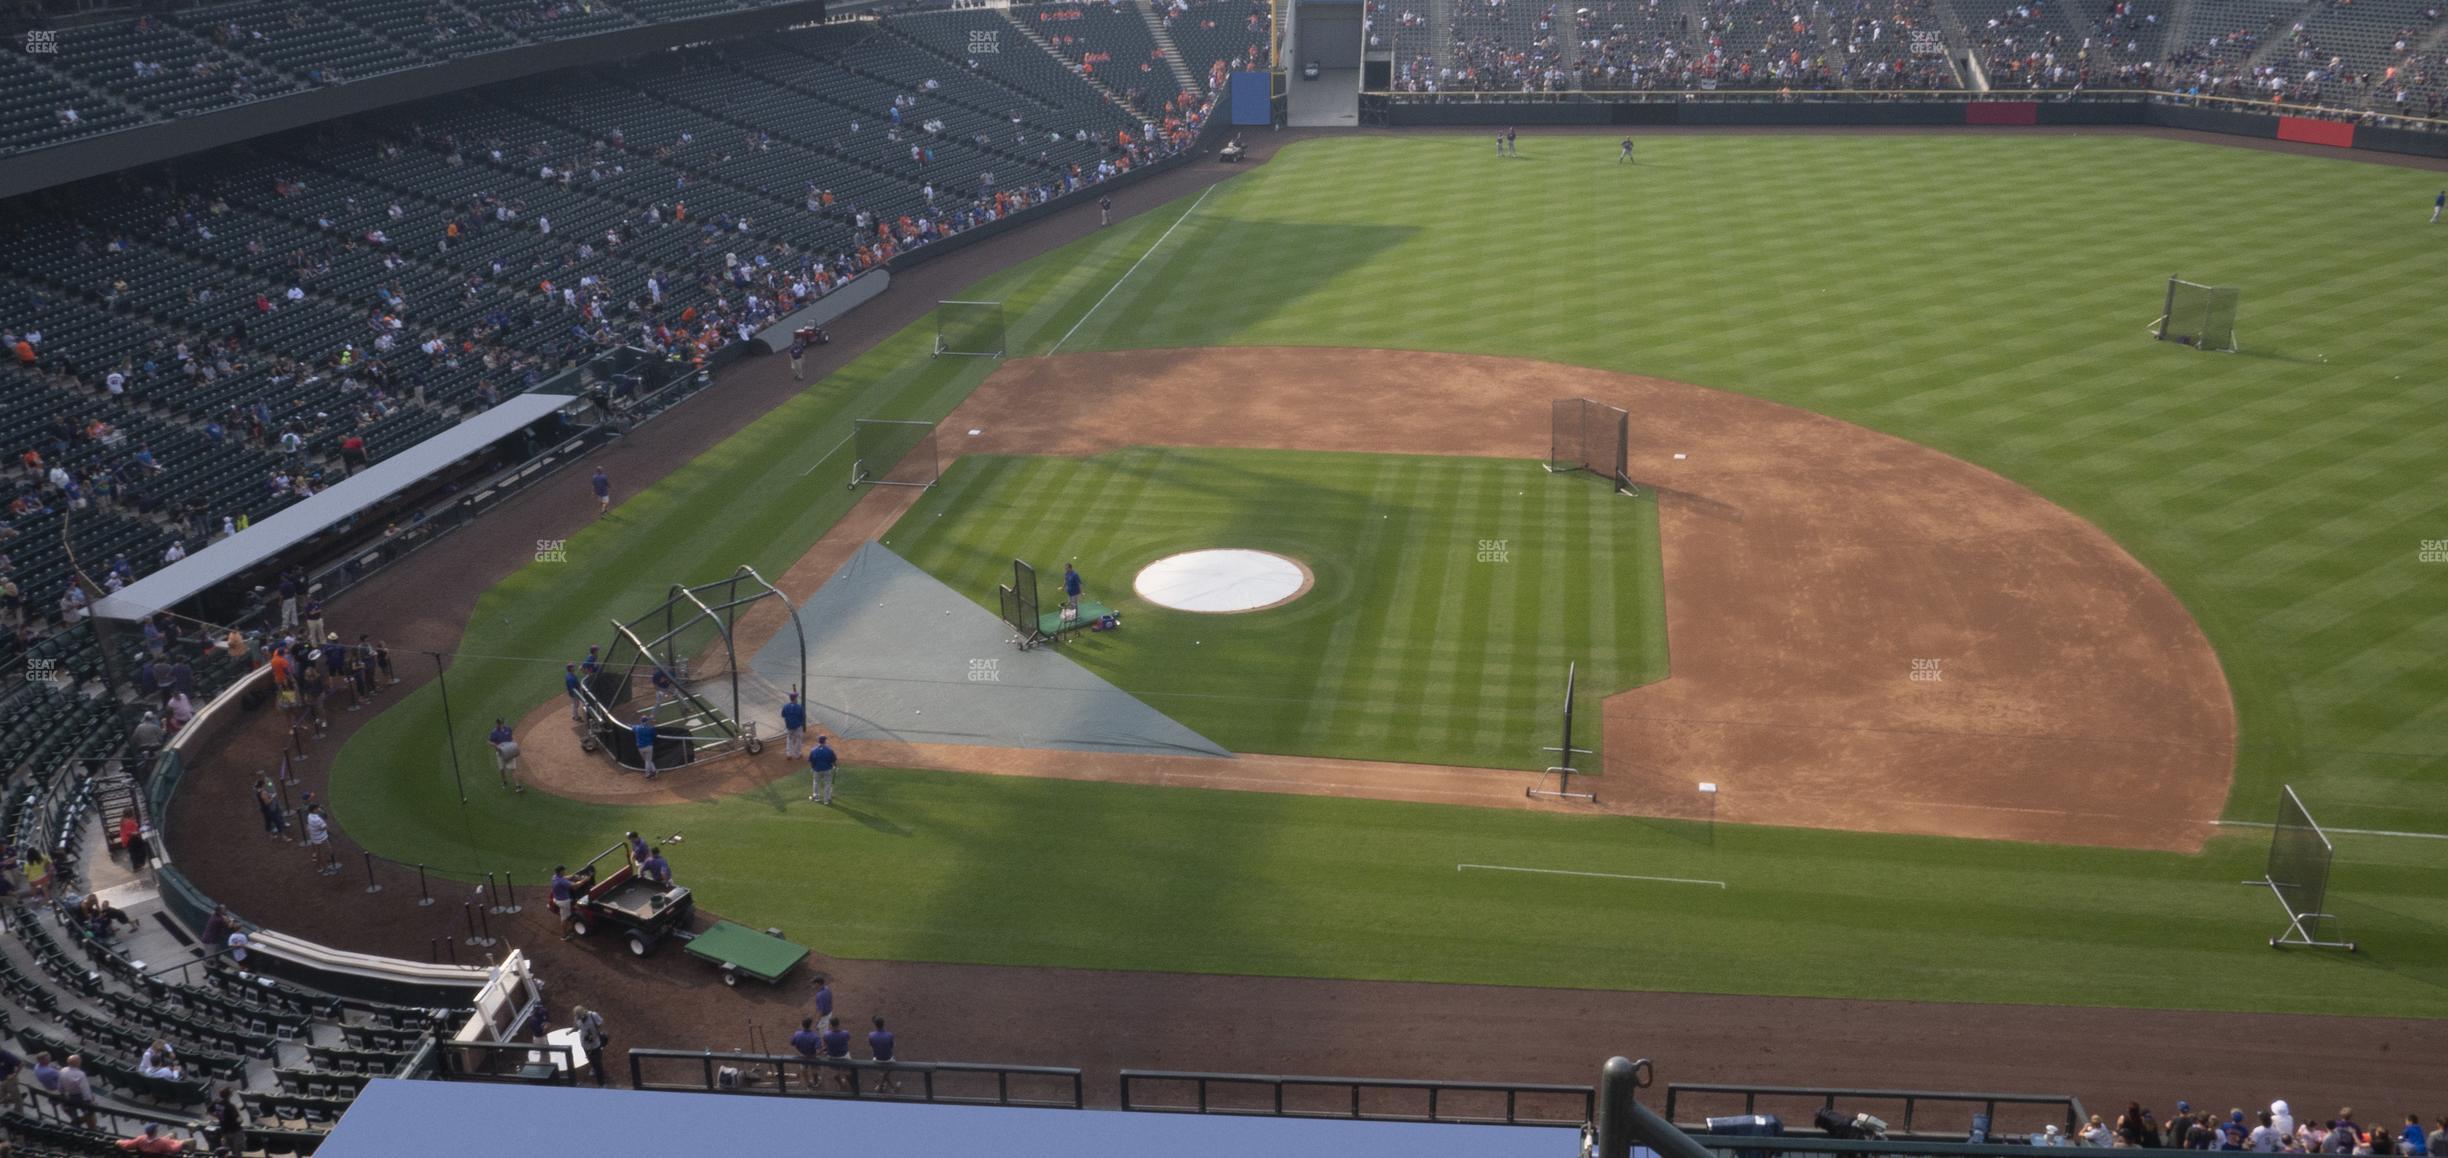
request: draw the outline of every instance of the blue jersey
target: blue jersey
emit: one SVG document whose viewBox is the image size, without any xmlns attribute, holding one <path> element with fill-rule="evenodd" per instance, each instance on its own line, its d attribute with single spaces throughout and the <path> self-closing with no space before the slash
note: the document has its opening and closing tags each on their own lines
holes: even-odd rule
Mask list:
<svg viewBox="0 0 2448 1158">
<path fill-rule="evenodd" d="M 651 722 L 641 721 L 633 725 L 633 733 L 637 746 L 642 750 L 651 749 L 656 741 L 657 735 L 655 727 Z"/>
<path fill-rule="evenodd" d="M 574 672 L 565 672 L 565 690 L 572 695 L 576 695 L 580 689 L 581 683 L 580 677 Z"/>
<path fill-rule="evenodd" d="M 817 772 L 826 772 L 833 769 L 837 761 L 837 754 L 829 745 L 820 743 L 811 749 L 808 758 L 811 769 Z"/>
<path fill-rule="evenodd" d="M 804 728 L 806 720 L 805 706 L 797 702 L 785 703 L 781 710 L 781 718 L 785 729 L 796 730 Z"/>
</svg>

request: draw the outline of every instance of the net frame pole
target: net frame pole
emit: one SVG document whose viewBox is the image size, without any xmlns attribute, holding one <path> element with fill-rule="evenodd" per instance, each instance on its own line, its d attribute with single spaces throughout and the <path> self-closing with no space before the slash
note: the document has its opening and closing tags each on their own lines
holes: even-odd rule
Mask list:
<svg viewBox="0 0 2448 1158">
<path fill-rule="evenodd" d="M 942 299 L 937 302 L 935 341 L 932 356 L 966 356 L 1002 358 L 1006 351 L 1006 337 L 1002 301 Z M 954 318 L 948 307 L 992 310 L 993 333 L 991 341 L 979 345 L 991 345 L 992 349 L 967 349 L 965 341 L 956 343 L 948 339 L 946 323 Z"/>
<path fill-rule="evenodd" d="M 1638 498 L 1640 488 L 1629 478 L 1629 410 L 1587 398 L 1571 398 L 1552 401 L 1550 451 L 1544 468 L 1551 474 L 1585 471 L 1606 477 L 1615 493 Z"/>
<path fill-rule="evenodd" d="M 2267 941 L 2271 948 L 2302 947 L 2340 949 L 2350 953 L 2358 952 L 2358 944 L 2350 940 L 2323 939 L 2319 936 L 2322 920 L 2335 921 L 2334 915 L 2325 911 L 2328 872 L 2334 861 L 2334 846 L 2290 785 L 2282 785 L 2282 794 L 2264 878 L 2241 882 L 2248 886 L 2262 886 L 2270 889 L 2288 915 L 2288 929 Z M 2316 882 L 2280 881 L 2280 870 L 2290 832 L 2307 832 L 2318 841 L 2320 865 Z M 2293 887 L 2303 898 L 2301 905 L 2288 891 Z M 2291 823 L 2291 818 L 2300 818 L 2301 824 Z"/>
<path fill-rule="evenodd" d="M 1574 743 L 1574 729 L 1577 676 L 1577 660 L 1568 665 L 1562 711 L 1559 745 L 1540 749 L 1545 752 L 1556 754 L 1555 763 L 1546 768 L 1532 785 L 1525 789 L 1526 797 L 1534 799 L 1574 799 L 1597 803 L 1596 792 L 1574 791 L 1571 778 L 1579 771 L 1574 765 L 1574 756 L 1594 754 L 1592 750 L 1577 748 Z M 1552 789 L 1544 787 L 1550 777 L 1554 777 L 1558 786 Z"/>
<path fill-rule="evenodd" d="M 2176 274 L 2170 277 L 2161 317 L 2155 328 L 2155 338 L 2164 341 L 2172 340 L 2198 349 L 2219 352 L 2237 352 L 2234 327 L 2240 301 L 2240 288 L 2232 286 L 2217 286 L 2191 282 Z"/>
<path fill-rule="evenodd" d="M 1027 650 L 1047 640 L 1041 625 L 1039 591 L 1035 569 L 1023 560 L 1013 558 L 1011 585 L 1015 637 L 1013 643 L 1022 650 Z"/>
<path fill-rule="evenodd" d="M 931 421 L 869 418 L 854 418 L 851 437 L 853 456 L 848 487 L 853 490 L 863 484 L 913 487 L 929 490 L 940 481 L 941 472 L 937 424 Z M 869 432 L 905 431 L 910 441 L 908 446 L 889 445 L 881 451 L 890 458 L 878 458 Z M 922 479 L 889 477 L 916 460 L 924 452 Z"/>
</svg>

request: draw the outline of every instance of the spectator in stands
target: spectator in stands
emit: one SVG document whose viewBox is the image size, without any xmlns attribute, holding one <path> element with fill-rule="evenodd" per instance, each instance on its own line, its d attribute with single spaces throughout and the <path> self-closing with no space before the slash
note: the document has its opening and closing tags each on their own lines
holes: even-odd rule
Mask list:
<svg viewBox="0 0 2448 1158">
<path fill-rule="evenodd" d="M 216 1089 L 207 1110 L 207 1138 L 215 1150 L 232 1154 L 242 1154 L 248 1149 L 245 1137 L 243 1112 L 231 1087 L 225 1085 Z"/>
<path fill-rule="evenodd" d="M 57 1093 L 67 1115 L 88 1129 L 96 1128 L 94 1105 L 95 1101 L 89 1078 L 83 1067 L 82 1054 L 70 1054 L 57 1072 Z"/>
<path fill-rule="evenodd" d="M 182 1140 L 164 1133 L 161 1124 L 148 1123 L 141 1134 L 119 1141 L 118 1148 L 139 1154 L 156 1155 L 175 1155 L 183 1152 L 186 1143 Z"/>
<path fill-rule="evenodd" d="M 57 1094 L 60 1088 L 60 1068 L 47 1050 L 36 1053 L 32 1070 L 33 1077 L 37 1086 L 48 1093 Z"/>
<path fill-rule="evenodd" d="M 260 772 L 254 788 L 254 795 L 266 835 L 286 839 L 286 823 L 280 797 L 275 786 L 269 776 Z"/>
<path fill-rule="evenodd" d="M 46 903 L 52 900 L 53 872 L 51 861 L 39 846 L 27 849 L 23 864 L 24 877 L 29 890 Z"/>
<path fill-rule="evenodd" d="M 138 754 L 148 758 L 162 746 L 164 734 L 158 713 L 146 710 L 141 721 L 131 732 L 131 741 Z"/>
<path fill-rule="evenodd" d="M 335 851 L 330 842 L 329 826 L 321 805 L 316 803 L 308 808 L 305 823 L 307 851 L 321 875 L 334 875 L 341 871 Z"/>
<path fill-rule="evenodd" d="M 216 904 L 214 911 L 208 917 L 202 929 L 201 940 L 204 945 L 221 945 L 225 943 L 228 935 L 232 930 L 232 920 L 225 906 Z"/>
<path fill-rule="evenodd" d="M 172 1080 L 183 1079 L 183 1068 L 170 1045 L 164 1039 L 156 1038 L 140 1057 L 139 1072 L 148 1077 Z"/>
</svg>

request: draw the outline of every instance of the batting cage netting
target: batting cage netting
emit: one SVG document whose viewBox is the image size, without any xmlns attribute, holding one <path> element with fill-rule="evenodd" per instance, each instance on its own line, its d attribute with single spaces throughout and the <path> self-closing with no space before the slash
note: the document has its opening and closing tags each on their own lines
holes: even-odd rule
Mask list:
<svg viewBox="0 0 2448 1158">
<path fill-rule="evenodd" d="M 1043 640 L 1037 579 L 1035 569 L 1024 561 L 1014 558 L 1012 568 L 1012 583 L 997 587 L 1003 620 L 1012 627 L 1014 632 L 1013 642 L 1024 650 Z"/>
<path fill-rule="evenodd" d="M 940 474 L 934 423 L 922 421 L 856 418 L 851 441 L 853 454 L 849 486 L 854 489 L 862 484 L 931 487 L 939 480 Z"/>
<path fill-rule="evenodd" d="M 2237 349 L 2234 332 L 2240 298 L 2239 288 L 2204 285 L 2170 277 L 2164 309 L 2156 334 L 2157 340 L 2172 341 L 2206 350 L 2233 352 Z"/>
<path fill-rule="evenodd" d="M 935 313 L 936 325 L 935 355 L 1002 357 L 1005 351 L 1005 329 L 1002 303 L 998 301 L 939 300 Z"/>
<path fill-rule="evenodd" d="M 768 698 L 743 693 L 743 682 L 758 682 L 749 665 L 763 638 L 787 637 L 795 651 L 795 687 L 805 687 L 806 643 L 796 612 L 787 597 L 748 566 L 723 579 L 695 586 L 671 586 L 661 604 L 628 622 L 613 621 L 611 641 L 602 651 L 598 670 L 582 683 L 580 700 L 586 748 L 608 752 L 622 767 L 639 768 L 638 748 L 630 739 L 633 724 L 650 719 L 658 730 L 657 765 L 672 768 L 740 750 L 753 754 L 762 748 L 744 702 Z"/>
<path fill-rule="evenodd" d="M 2272 946 L 2293 945 L 2355 949 L 2354 942 L 2324 939 L 2322 922 L 2334 919 L 2326 912 L 2328 879 L 2334 855 L 2333 845 L 2290 786 L 2283 786 L 2263 881 L 2271 888 L 2288 911 L 2289 929 L 2269 942 Z"/>
<path fill-rule="evenodd" d="M 1639 493 L 1628 474 L 1628 410 L 1584 398 L 1556 400 L 1552 406 L 1551 450 L 1546 469 L 1553 473 L 1586 471 L 1608 480 L 1619 493 L 1635 494 Z"/>
</svg>

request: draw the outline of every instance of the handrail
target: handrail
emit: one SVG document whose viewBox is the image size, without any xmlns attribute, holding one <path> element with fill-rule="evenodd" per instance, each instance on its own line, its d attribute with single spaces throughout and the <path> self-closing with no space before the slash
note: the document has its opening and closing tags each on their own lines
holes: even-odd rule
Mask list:
<svg viewBox="0 0 2448 1158">
<path fill-rule="evenodd" d="M 1546 1126 L 1579 1126 L 1592 1120 L 1596 1105 L 1595 1088 L 1583 1085 L 1249 1074 L 1123 1069 L 1120 1073 L 1120 1101 L 1122 1110 L 1144 1112 Z M 1404 1113 L 1373 1109 L 1363 1103 L 1368 1091 L 1410 1091 L 1427 1093 L 1425 1113 Z M 1450 1094 L 1503 1094 L 1503 1112 L 1498 1116 L 1445 1113 L 1442 1101 Z M 1134 1094 L 1134 1083 L 1187 1082 L 1194 1086 L 1196 1101 L 1191 1104 L 1156 1104 Z M 1304 1089 L 1347 1089 L 1346 1107 L 1331 1111 L 1286 1104 L 1286 1091 Z M 1211 1095 L 1211 1087 L 1258 1086 L 1271 1088 L 1271 1098 L 1265 1107 L 1219 1104 Z M 1578 1113 L 1568 1117 L 1532 1117 L 1520 1105 L 1525 1095 L 1535 1098 L 1558 1098 L 1577 1103 Z"/>
<path fill-rule="evenodd" d="M 946 1061 L 916 1062 L 633 1047 L 627 1051 L 632 1089 L 798 1097 L 883 1098 L 950 1104 L 1077 1109 L 1085 1108 L 1083 1073 L 1078 1068 Z M 1047 1079 L 1067 1096 L 1031 1096 L 1013 1091 L 1013 1079 Z M 694 1062 L 685 1081 L 649 1075 L 645 1062 Z M 982 1075 L 994 1078 L 992 1094 L 968 1093 L 966 1079 Z M 916 1078 L 915 1089 L 903 1087 L 906 1078 Z"/>
<path fill-rule="evenodd" d="M 1994 1123 L 1999 1106 L 2061 1107 L 2064 1117 L 2056 1122 L 2070 1134 L 2082 1128 L 2088 1116 L 2080 1100 L 2070 1095 L 1826 1087 L 1792 1087 L 1718 1083 L 1671 1083 L 1667 1086 L 1664 1114 L 1669 1121 L 1681 1121 L 1676 1112 L 1679 1100 L 1687 1106 L 1693 1096 L 1741 1095 L 1743 1115 L 1756 1114 L 1761 1098 L 1815 1101 L 1823 1108 L 1834 1109 L 1839 1099 L 1858 1101 L 1902 1101 L 1902 1122 L 1894 1124 L 1893 1134 L 1915 1135 L 1915 1115 L 1923 1104 L 1977 1105 Z M 1950 1124 L 1943 1133 L 1953 1137 L 1964 1133 L 1957 1124 Z"/>
</svg>

